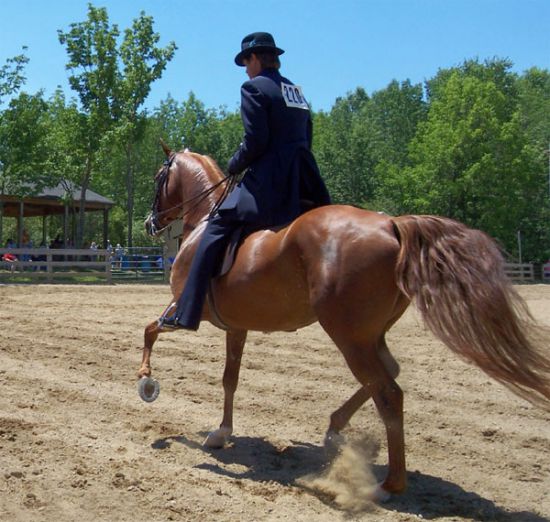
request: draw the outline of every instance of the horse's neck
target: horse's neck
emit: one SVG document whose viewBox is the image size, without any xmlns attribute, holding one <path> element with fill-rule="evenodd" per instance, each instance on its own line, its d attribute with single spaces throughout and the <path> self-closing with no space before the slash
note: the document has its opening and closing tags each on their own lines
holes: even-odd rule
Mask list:
<svg viewBox="0 0 550 522">
<path fill-rule="evenodd" d="M 222 194 L 223 188 L 219 187 L 210 192 L 212 188 L 221 178 L 217 169 L 208 158 L 196 154 L 192 155 L 186 154 L 187 157 L 182 161 L 182 170 L 180 173 L 182 200 L 183 209 L 184 213 L 183 217 L 184 229 L 191 230 L 207 219 L 214 206 Z"/>
</svg>

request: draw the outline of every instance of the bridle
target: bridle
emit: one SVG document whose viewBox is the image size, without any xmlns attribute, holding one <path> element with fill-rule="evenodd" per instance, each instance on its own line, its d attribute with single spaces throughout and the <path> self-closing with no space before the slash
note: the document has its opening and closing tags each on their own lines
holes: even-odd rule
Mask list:
<svg viewBox="0 0 550 522">
<path fill-rule="evenodd" d="M 236 176 L 229 175 L 198 194 L 167 209 L 159 210 L 161 191 L 166 189 L 170 170 L 177 153 L 173 152 L 163 163 L 163 167 L 155 179 L 155 197 L 152 206 L 151 212 L 147 220 L 150 226 L 150 234 L 156 236 L 163 232 L 175 219 L 182 218 L 193 210 L 221 185 L 226 184 L 222 193 L 214 205 L 208 216 L 208 218 L 215 214 L 221 204 L 234 187 L 238 180 Z M 159 224 L 159 218 L 174 211 L 186 207 L 191 204 L 184 212 L 177 216 L 162 228 Z"/>
</svg>

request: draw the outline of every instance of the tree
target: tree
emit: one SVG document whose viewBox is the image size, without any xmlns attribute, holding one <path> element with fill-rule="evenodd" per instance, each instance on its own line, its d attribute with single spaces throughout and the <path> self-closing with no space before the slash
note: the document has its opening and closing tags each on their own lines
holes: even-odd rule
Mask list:
<svg viewBox="0 0 550 522">
<path fill-rule="evenodd" d="M 550 140 L 550 71 L 533 67 L 525 72 L 523 76 L 519 78 L 518 84 L 519 96 L 519 102 L 521 114 L 521 122 L 533 143 L 546 149 Z"/>
<path fill-rule="evenodd" d="M 363 116 L 371 122 L 373 156 L 376 162 L 386 162 L 403 167 L 409 163 L 408 152 L 408 145 L 416 133 L 418 124 L 426 119 L 427 107 L 423 99 L 423 90 L 421 84 L 412 85 L 410 81 L 406 80 L 400 83 L 393 79 L 387 87 L 376 92 L 372 96 Z"/>
<path fill-rule="evenodd" d="M 394 80 L 385 88 L 374 93 L 363 111 L 364 127 L 364 132 L 370 134 L 368 154 L 372 157 L 374 164 L 372 179 L 372 193 L 373 200 L 369 206 L 391 213 L 399 213 L 402 209 L 394 203 L 400 199 L 396 193 L 399 189 L 399 183 L 394 183 L 395 179 L 406 166 L 410 165 L 409 146 L 417 131 L 419 123 L 426 119 L 427 111 L 427 105 L 423 98 L 423 90 L 421 84 L 412 85 L 409 79 L 400 83 Z"/>
<path fill-rule="evenodd" d="M 51 178 L 49 174 L 44 168 L 47 156 L 47 150 L 46 141 L 48 133 L 47 103 L 43 100 L 41 92 L 35 95 L 21 93 L 18 97 L 11 100 L 7 109 L 1 114 L 0 123 L 0 162 L 3 166 L 0 172 L 0 184 L 3 191 L 12 194 L 30 194 L 38 192 L 46 185 L 51 184 Z"/>
<path fill-rule="evenodd" d="M 515 252 L 516 234 L 519 227 L 534 227 L 530 217 L 538 200 L 539 177 L 527 136 L 522 128 L 518 107 L 517 90 L 513 83 L 515 76 L 509 72 L 507 77 L 499 66 L 492 78 L 492 64 L 484 72 L 475 66 L 443 73 L 444 78 L 436 78 L 437 89 L 432 90 L 428 119 L 419 125 L 419 130 L 410 147 L 412 166 L 404 170 L 402 181 L 404 198 L 403 205 L 410 212 L 439 214 L 452 217 L 489 233 L 500 240 L 510 252 Z"/>
<path fill-rule="evenodd" d="M 24 69 L 29 60 L 24 53 L 7 59 L 5 64 L 0 69 L 0 104 L 2 104 L 4 97 L 8 96 L 18 91 L 25 82 Z M 23 46 L 23 51 L 27 51 L 27 47 Z"/>
<path fill-rule="evenodd" d="M 126 207 L 128 215 L 128 243 L 131 247 L 134 206 L 134 185 L 139 159 L 135 151 L 136 144 L 142 139 L 145 126 L 145 113 L 139 110 L 150 92 L 151 83 L 158 79 L 174 54 L 176 47 L 172 41 L 165 49 L 157 47 L 160 36 L 153 31 L 153 19 L 143 12 L 134 20 L 131 28 L 125 30 L 123 40 L 119 47 L 117 42 L 120 34 L 117 25 L 110 25 L 106 8 L 95 8 L 89 3 L 88 10 L 88 19 L 84 22 L 71 25 L 70 31 L 66 33 L 59 31 L 59 41 L 65 45 L 70 58 L 67 68 L 73 72 L 69 80 L 72 88 L 78 93 L 84 111 L 87 117 L 89 135 L 87 160 L 81 176 L 82 200 L 89 185 L 96 161 L 102 146 L 111 151 L 113 146 L 119 146 L 125 154 L 124 184 L 126 188 Z M 84 222 L 84 211 L 80 212 L 80 240 Z"/>
<path fill-rule="evenodd" d="M 313 148 L 321 171 L 334 202 L 362 205 L 367 201 L 372 193 L 371 176 L 373 166 L 372 161 L 368 154 L 368 147 L 365 141 L 369 139 L 369 133 L 362 130 L 362 110 L 369 100 L 367 93 L 362 88 L 358 88 L 355 92 L 349 93 L 346 97 L 337 99 L 329 114 L 321 112 L 314 115 L 314 135 Z"/>
<path fill-rule="evenodd" d="M 192 91 L 186 100 L 180 104 L 169 95 L 160 105 L 153 116 L 158 134 L 157 138 L 162 137 L 175 151 L 186 147 L 192 151 L 209 155 L 219 164 L 222 169 L 226 166 L 230 158 L 237 148 L 242 138 L 243 129 L 240 116 L 237 111 L 229 112 L 224 106 L 217 109 L 207 109 Z"/>
<path fill-rule="evenodd" d="M 132 28 L 125 30 L 124 37 L 119 53 L 123 66 L 122 74 L 118 80 L 116 89 L 118 109 L 120 113 L 118 123 L 116 127 L 116 140 L 124 150 L 126 163 L 125 174 L 125 184 L 127 192 L 126 206 L 128 231 L 127 242 L 128 246 L 132 246 L 135 194 L 135 182 L 136 174 L 139 169 L 140 158 L 136 151 L 136 145 L 143 139 L 146 123 L 146 113 L 140 109 L 150 92 L 151 84 L 160 78 L 167 64 L 173 57 L 177 46 L 172 42 L 165 48 L 156 47 L 160 37 L 153 29 L 153 19 L 142 11 L 139 17 L 133 21 Z"/>
<path fill-rule="evenodd" d="M 70 59 L 65 68 L 72 72 L 69 81 L 72 89 L 77 92 L 85 118 L 82 123 L 86 127 L 85 138 L 86 158 L 77 181 L 81 188 L 79 220 L 77 230 L 77 245 L 81 246 L 85 220 L 85 196 L 91 182 L 95 159 L 103 136 L 112 127 L 114 119 L 114 109 L 113 102 L 115 98 L 118 68 L 116 43 L 119 32 L 117 26 L 110 27 L 106 8 L 96 8 L 89 4 L 87 21 L 71 24 L 68 32 L 58 31 L 59 42 L 65 46 Z"/>
</svg>

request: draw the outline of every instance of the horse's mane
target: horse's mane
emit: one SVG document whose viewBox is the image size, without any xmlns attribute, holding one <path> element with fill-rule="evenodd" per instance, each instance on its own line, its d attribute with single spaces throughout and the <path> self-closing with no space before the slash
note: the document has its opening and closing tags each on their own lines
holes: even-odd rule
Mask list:
<svg viewBox="0 0 550 522">
<path fill-rule="evenodd" d="M 186 199 L 193 202 L 190 210 L 187 211 L 187 219 L 191 222 L 195 222 L 204 218 L 218 203 L 223 195 L 223 187 L 217 188 L 212 186 L 218 184 L 226 177 L 215 161 L 209 156 L 191 152 L 187 149 L 176 152 L 175 161 L 183 177 L 188 179 L 192 176 L 193 182 L 187 186 L 191 187 Z"/>
<path fill-rule="evenodd" d="M 198 169 L 207 173 L 207 177 L 210 181 L 214 183 L 224 178 L 224 174 L 215 161 L 209 156 L 189 151 L 187 148 L 177 153 L 179 159 L 189 171 L 200 173 L 196 170 Z M 204 176 L 202 176 L 201 182 L 205 181 Z"/>
</svg>

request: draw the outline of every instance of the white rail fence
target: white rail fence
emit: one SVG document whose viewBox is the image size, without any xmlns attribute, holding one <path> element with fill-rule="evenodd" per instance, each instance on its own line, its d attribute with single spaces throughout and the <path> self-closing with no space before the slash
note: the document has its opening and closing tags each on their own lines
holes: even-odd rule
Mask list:
<svg viewBox="0 0 550 522">
<path fill-rule="evenodd" d="M 76 276 L 91 275 L 95 277 L 104 278 L 107 283 L 112 282 L 111 261 L 111 253 L 107 250 L 74 249 L 18 248 L 0 248 L 0 278 L 9 280 L 22 275 L 25 279 L 38 280 L 52 282 L 57 279 L 68 278 Z"/>
</svg>

